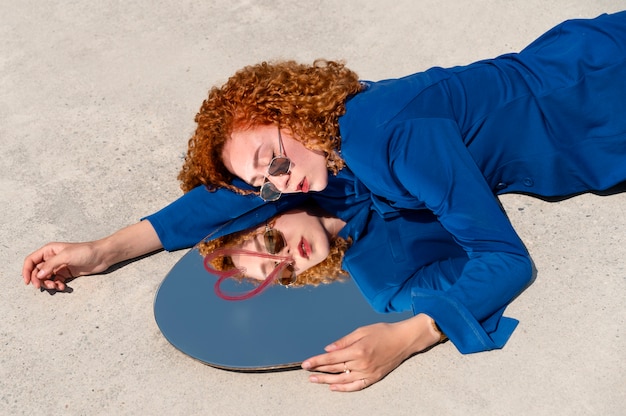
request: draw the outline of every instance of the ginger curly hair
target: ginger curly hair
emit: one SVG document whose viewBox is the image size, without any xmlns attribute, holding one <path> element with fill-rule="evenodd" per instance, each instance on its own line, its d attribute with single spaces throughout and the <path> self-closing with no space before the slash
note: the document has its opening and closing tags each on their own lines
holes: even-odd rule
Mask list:
<svg viewBox="0 0 626 416">
<path fill-rule="evenodd" d="M 341 280 L 347 278 L 348 274 L 342 269 L 341 265 L 346 250 L 350 247 L 352 240 L 340 237 L 336 237 L 330 240 L 330 250 L 329 254 L 322 262 L 315 266 L 308 269 L 297 275 L 297 281 L 291 285 L 296 286 L 327 284 L 337 280 Z M 237 232 L 214 239 L 210 241 L 200 243 L 198 247 L 200 254 L 204 256 L 217 250 L 240 247 L 246 241 L 253 238 L 261 232 L 256 226 L 254 229 Z M 220 271 L 233 269 L 237 267 L 230 256 L 218 256 L 210 262 L 212 267 Z M 239 275 L 235 278 L 242 279 L 247 279 L 246 275 Z M 251 280 L 255 282 L 259 282 L 255 279 Z"/>
<path fill-rule="evenodd" d="M 337 153 L 340 146 L 338 118 L 345 113 L 346 99 L 362 90 L 362 86 L 356 74 L 340 62 L 317 60 L 311 65 L 300 64 L 294 61 L 265 62 L 245 67 L 237 72 L 221 87 L 213 87 L 196 116 L 197 129 L 189 140 L 187 155 L 178 177 L 183 191 L 187 192 L 201 184 L 212 190 L 222 186 L 240 194 L 251 193 L 240 190 L 231 184 L 233 176 L 225 167 L 222 160 L 223 147 L 234 129 L 243 129 L 255 126 L 275 124 L 288 129 L 294 137 L 310 150 L 324 151 L 329 169 L 334 175 L 345 165 Z"/>
</svg>

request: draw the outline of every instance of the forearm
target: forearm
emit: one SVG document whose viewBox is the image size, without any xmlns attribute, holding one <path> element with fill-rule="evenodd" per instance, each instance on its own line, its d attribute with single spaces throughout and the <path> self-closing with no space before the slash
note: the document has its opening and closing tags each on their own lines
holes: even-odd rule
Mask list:
<svg viewBox="0 0 626 416">
<path fill-rule="evenodd" d="M 441 333 L 436 330 L 431 317 L 425 314 L 421 313 L 398 323 L 398 327 L 401 337 L 405 340 L 406 358 L 414 354 L 425 350 L 441 341 Z"/>
<path fill-rule="evenodd" d="M 117 263 L 147 254 L 163 248 L 158 236 L 150 222 L 145 220 L 121 229 L 109 236 L 93 242 L 94 249 L 101 262 L 108 268 Z"/>
</svg>

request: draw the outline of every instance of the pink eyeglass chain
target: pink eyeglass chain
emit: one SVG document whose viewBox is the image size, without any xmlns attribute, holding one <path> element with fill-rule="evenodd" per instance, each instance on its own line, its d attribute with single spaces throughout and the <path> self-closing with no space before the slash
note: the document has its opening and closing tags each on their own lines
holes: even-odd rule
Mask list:
<svg viewBox="0 0 626 416">
<path fill-rule="evenodd" d="M 258 294 L 267 288 L 275 279 L 278 273 L 282 272 L 283 269 L 289 265 L 290 257 L 278 256 L 266 253 L 262 253 L 240 249 L 218 249 L 205 256 L 204 261 L 204 267 L 209 273 L 217 275 L 218 279 L 214 285 L 214 289 L 217 295 L 224 300 L 235 301 L 248 299 Z M 221 284 L 224 280 L 245 272 L 246 271 L 238 268 L 220 271 L 213 268 L 210 262 L 217 257 L 234 255 L 232 254 L 248 255 L 276 260 L 281 262 L 266 278 L 261 284 L 252 290 L 242 294 L 234 295 L 225 293 L 221 288 Z"/>
</svg>

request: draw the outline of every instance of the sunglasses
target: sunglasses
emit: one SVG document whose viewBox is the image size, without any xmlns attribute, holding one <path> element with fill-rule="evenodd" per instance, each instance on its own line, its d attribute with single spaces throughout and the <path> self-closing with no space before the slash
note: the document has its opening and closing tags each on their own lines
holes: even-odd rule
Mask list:
<svg viewBox="0 0 626 416">
<path fill-rule="evenodd" d="M 280 127 L 278 127 L 279 155 L 275 157 L 273 157 L 269 164 L 267 171 L 267 176 L 281 176 L 287 174 L 289 174 L 292 163 L 290 159 L 284 155 L 282 138 L 280 131 Z M 282 192 L 270 181 L 266 175 L 265 181 L 260 189 L 260 196 L 264 201 L 269 202 L 275 201 L 279 199 L 282 194 Z"/>
<path fill-rule="evenodd" d="M 286 245 L 286 241 L 283 233 L 276 229 L 272 228 L 267 223 L 263 237 L 266 250 L 271 254 L 275 255 L 281 252 Z M 287 263 L 285 267 L 280 268 L 281 262 L 276 262 L 274 271 L 278 270 L 277 280 L 280 285 L 287 286 L 294 284 L 297 278 L 293 264 Z"/>
</svg>

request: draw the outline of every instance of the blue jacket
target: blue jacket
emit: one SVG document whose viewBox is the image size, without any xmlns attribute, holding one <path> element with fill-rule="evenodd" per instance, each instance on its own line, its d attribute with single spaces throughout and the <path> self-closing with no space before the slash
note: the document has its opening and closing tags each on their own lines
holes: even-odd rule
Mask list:
<svg viewBox="0 0 626 416">
<path fill-rule="evenodd" d="M 505 192 L 522 192 L 551 196 L 606 189 L 626 179 L 626 12 L 590 20 L 568 21 L 551 30 L 521 52 L 450 69 L 436 68 L 400 79 L 366 83 L 366 89 L 348 101 L 346 114 L 340 118 L 341 155 L 354 174 L 371 192 L 374 206 L 382 217 L 400 210 L 430 210 L 470 257 L 461 274 L 450 288 L 434 291 L 419 284 L 413 284 L 412 305 L 414 313 L 424 312 L 433 317 L 462 353 L 500 347 L 511 330 L 499 327 L 503 308 L 531 279 L 531 266 L 528 254 L 493 194 Z M 376 296 L 374 308 L 383 309 L 394 301 L 392 297 Z M 371 265 L 362 271 L 376 277 L 382 269 Z"/>
<path fill-rule="evenodd" d="M 410 308 L 416 313 L 425 312 L 434 318 L 461 352 L 468 353 L 502 347 L 515 327 L 515 321 L 501 318 L 505 307 L 528 283 L 532 273 L 528 254 L 500 207 L 494 194 L 520 192 L 551 196 L 605 189 L 626 179 L 626 43 L 626 12 L 590 20 L 568 21 L 551 30 L 521 52 L 450 69 L 437 68 L 396 80 L 367 83 L 367 89 L 349 100 L 346 113 L 340 120 L 342 155 L 349 167 L 330 181 L 328 189 L 314 196 L 323 207 L 350 222 L 346 230 L 356 235 L 355 242 L 343 261 L 345 266 L 375 309 L 389 311 Z M 302 201 L 297 194 L 267 205 L 254 197 L 240 197 L 223 190 L 212 193 L 198 187 L 161 212 L 149 217 L 167 250 L 191 245 L 231 218 L 247 214 L 219 234 L 255 224 Z M 421 223 L 405 218 L 408 212 L 431 212 L 431 220 Z M 427 238 L 446 242 L 430 251 Z M 366 219 L 358 212 L 374 210 Z"/>
</svg>

